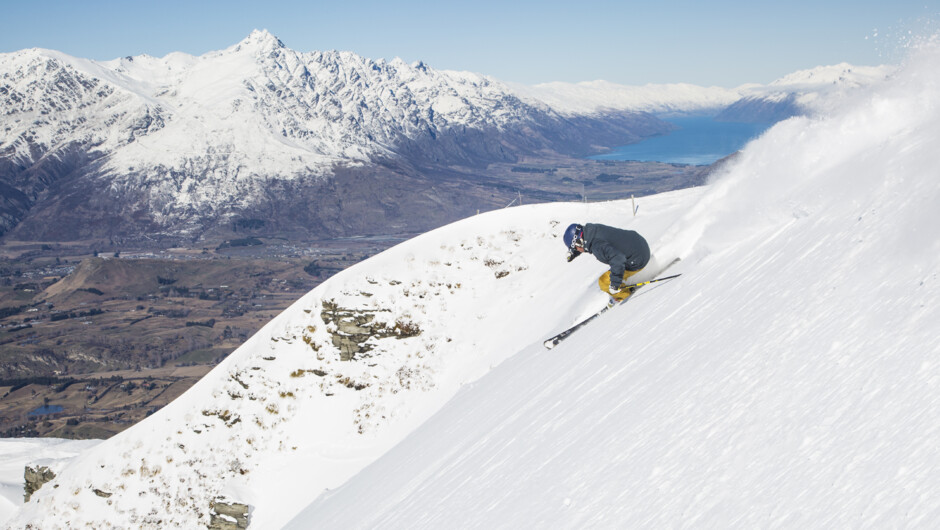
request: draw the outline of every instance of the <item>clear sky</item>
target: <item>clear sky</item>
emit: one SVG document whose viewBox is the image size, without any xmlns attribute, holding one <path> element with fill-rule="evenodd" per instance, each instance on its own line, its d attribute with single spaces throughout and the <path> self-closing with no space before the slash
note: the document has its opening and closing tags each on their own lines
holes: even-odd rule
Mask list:
<svg viewBox="0 0 940 530">
<path fill-rule="evenodd" d="M 0 53 L 35 47 L 50 48 L 76 56 L 102 60 L 144 53 L 158 57 L 177 50 L 195 55 L 232 46 L 255 29 L 267 29 L 295 51 L 346 50 L 374 59 L 399 57 L 409 62 L 422 60 L 434 68 L 479 72 L 506 81 L 530 84 L 553 81 L 579 82 L 601 79 L 628 85 L 681 82 L 729 87 L 748 82 L 766 83 L 797 70 L 845 62 L 863 66 L 897 62 L 908 36 L 935 32 L 940 24 L 940 0 L 699 0 L 695 1 L 517 0 L 450 1 L 446 0 L 185 0 L 0 0 Z"/>
</svg>

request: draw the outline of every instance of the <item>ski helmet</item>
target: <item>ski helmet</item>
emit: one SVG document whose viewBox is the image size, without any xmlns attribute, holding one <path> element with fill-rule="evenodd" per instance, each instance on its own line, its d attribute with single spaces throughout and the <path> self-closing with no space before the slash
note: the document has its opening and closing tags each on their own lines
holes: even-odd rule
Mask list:
<svg viewBox="0 0 940 530">
<path fill-rule="evenodd" d="M 575 223 L 570 225 L 565 232 L 563 238 L 566 248 L 573 249 L 575 245 L 583 245 L 583 226 Z"/>
</svg>

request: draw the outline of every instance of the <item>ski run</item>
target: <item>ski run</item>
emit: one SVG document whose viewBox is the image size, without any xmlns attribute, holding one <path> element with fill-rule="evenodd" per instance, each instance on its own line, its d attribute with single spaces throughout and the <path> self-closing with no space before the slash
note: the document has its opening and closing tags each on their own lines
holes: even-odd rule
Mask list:
<svg viewBox="0 0 940 530">
<path fill-rule="evenodd" d="M 733 164 L 706 186 L 641 198 L 643 209 L 633 217 L 630 202 L 531 205 L 487 213 L 426 233 L 334 276 L 274 319 L 182 397 L 135 427 L 59 462 L 57 476 L 7 520 L 11 528 L 200 528 L 209 523 L 211 503 L 222 500 L 250 505 L 250 528 L 932 528 L 940 518 L 940 177 L 940 51 L 934 42 L 915 49 L 889 80 L 817 103 L 817 115 L 783 121 L 748 146 Z M 598 222 L 636 230 L 648 239 L 658 261 L 680 257 L 681 280 L 646 286 L 629 303 L 605 314 L 550 351 L 541 342 L 595 312 L 607 302 L 594 283 L 605 267 L 588 256 L 567 264 L 560 233 L 571 222 Z"/>
</svg>

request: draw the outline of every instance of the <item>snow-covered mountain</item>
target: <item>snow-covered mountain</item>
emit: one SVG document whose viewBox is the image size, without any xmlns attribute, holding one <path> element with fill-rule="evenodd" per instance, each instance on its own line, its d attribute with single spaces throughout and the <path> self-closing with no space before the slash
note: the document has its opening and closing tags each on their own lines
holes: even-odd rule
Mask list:
<svg viewBox="0 0 940 530">
<path fill-rule="evenodd" d="M 642 86 L 622 85 L 601 80 L 576 83 L 554 82 L 535 85 L 512 85 L 513 89 L 522 97 L 529 101 L 541 102 L 562 113 L 574 115 L 583 114 L 602 114 L 606 112 L 628 109 L 663 115 L 676 114 L 713 114 L 741 99 L 746 88 L 703 87 L 690 84 L 650 84 Z"/>
<path fill-rule="evenodd" d="M 603 81 L 572 83 L 554 82 L 531 86 L 513 85 L 515 92 L 527 100 L 547 104 L 560 113 L 575 115 L 627 110 L 648 112 L 658 115 L 696 114 L 711 115 L 730 121 L 764 122 L 772 123 L 792 116 L 815 112 L 814 102 L 835 91 L 843 92 L 882 81 L 894 70 L 895 66 L 859 67 L 844 63 L 795 72 L 766 85 L 748 84 L 733 88 L 705 87 L 683 83 L 639 86 L 620 85 Z"/>
<path fill-rule="evenodd" d="M 71 460 L 10 522 L 11 527 L 192 528 L 206 525 L 224 502 L 247 504 L 252 528 L 458 528 L 695 526 L 700 527 L 930 527 L 940 516 L 940 276 L 940 209 L 936 169 L 940 164 L 940 45 L 920 50 L 887 82 L 826 101 L 827 114 L 781 122 L 753 143 L 709 186 L 643 198 L 639 216 L 629 202 L 544 204 L 485 213 L 425 234 L 334 276 L 273 320 L 188 392 L 143 422 Z M 559 236 L 568 222 L 600 221 L 638 230 L 649 238 L 658 262 L 680 255 L 680 279 L 647 288 L 549 352 L 540 342 L 605 304 L 594 280 L 605 268 L 588 256 L 567 264 Z"/>
<path fill-rule="evenodd" d="M 270 235 L 310 238 L 421 231 L 508 203 L 502 199 L 514 192 L 498 176 L 478 174 L 490 164 L 535 156 L 584 155 L 671 131 L 671 127 L 651 114 L 725 111 L 726 119 L 777 119 L 803 111 L 818 92 L 883 78 L 883 69 L 861 69 L 843 65 L 792 75 L 771 85 L 729 89 L 683 85 L 620 86 L 602 82 L 569 85 L 556 83 L 533 87 L 511 86 L 480 74 L 436 70 L 425 64 L 368 59 L 348 52 L 295 52 L 266 31 L 256 31 L 235 46 L 196 57 L 176 52 L 160 58 L 143 55 L 101 62 L 76 58 L 52 50 L 32 49 L 0 55 L 0 234 L 21 240 L 73 240 L 104 239 L 132 244 L 160 238 L 194 241 L 230 236 L 232 223 L 247 219 Z"/>
<path fill-rule="evenodd" d="M 808 114 L 824 111 L 819 106 L 836 99 L 838 95 L 880 82 L 889 77 L 894 70 L 895 66 L 859 67 L 843 63 L 835 65 L 794 72 L 765 86 L 752 86 L 744 88 L 741 98 L 720 112 L 715 119 L 729 121 L 756 122 L 772 123 L 794 116 Z"/>
<path fill-rule="evenodd" d="M 479 74 L 435 70 L 424 64 L 367 59 L 348 52 L 295 52 L 266 31 L 256 31 L 234 47 L 196 57 L 175 53 L 162 58 L 139 56 L 98 63 L 39 48 L 0 55 L 0 181 L 6 200 L 0 206 L 0 232 L 15 229 L 23 239 L 77 239 L 103 235 L 179 233 L 197 236 L 212 226 L 225 225 L 238 217 L 253 217 L 300 230 L 309 228 L 329 236 L 418 222 L 422 212 L 433 218 L 444 200 L 462 205 L 449 215 L 472 212 L 486 204 L 471 192 L 493 190 L 472 181 L 458 193 L 431 195 L 436 180 L 451 166 L 481 167 L 534 152 L 588 153 L 598 145 L 625 143 L 670 130 L 668 125 L 651 116 L 629 111 L 572 122 L 543 104 L 522 102 L 505 84 Z M 348 228 L 350 217 L 370 218 L 371 226 Z M 394 198 L 373 196 L 376 189 L 400 190 Z M 346 209 L 341 205 L 362 203 L 372 206 Z"/>
</svg>

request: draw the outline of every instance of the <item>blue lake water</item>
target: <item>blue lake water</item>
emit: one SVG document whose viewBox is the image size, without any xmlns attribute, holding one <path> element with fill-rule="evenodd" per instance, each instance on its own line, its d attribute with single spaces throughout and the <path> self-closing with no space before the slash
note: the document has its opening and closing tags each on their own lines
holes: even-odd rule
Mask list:
<svg viewBox="0 0 940 530">
<path fill-rule="evenodd" d="M 27 416 L 38 416 L 57 413 L 64 411 L 63 406 L 57 405 L 45 405 L 35 409 L 27 414 Z"/>
<path fill-rule="evenodd" d="M 696 165 L 708 165 L 743 148 L 749 141 L 757 137 L 772 125 L 768 123 L 738 123 L 714 121 L 711 117 L 687 117 L 664 120 L 679 127 L 667 135 L 647 139 L 635 144 L 619 147 L 606 154 L 589 157 L 596 160 L 619 160 L 652 161 Z"/>
</svg>

